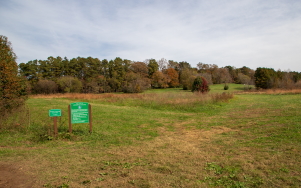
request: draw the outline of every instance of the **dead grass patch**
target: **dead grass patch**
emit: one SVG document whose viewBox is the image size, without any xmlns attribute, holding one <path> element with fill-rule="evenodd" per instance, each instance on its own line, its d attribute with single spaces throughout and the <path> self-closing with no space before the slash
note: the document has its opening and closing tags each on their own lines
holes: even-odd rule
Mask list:
<svg viewBox="0 0 301 188">
<path fill-rule="evenodd" d="M 301 89 L 269 89 L 263 90 L 265 89 L 255 90 L 256 89 L 248 91 L 240 92 L 235 92 L 238 94 L 264 94 L 277 95 L 294 94 L 301 94 Z"/>
<path fill-rule="evenodd" d="M 231 93 L 218 93 L 208 94 L 185 92 L 180 92 L 178 93 L 174 93 L 136 94 L 114 94 L 110 93 L 104 94 L 84 94 L 74 93 L 62 94 L 40 95 L 33 95 L 29 97 L 34 98 L 64 98 L 71 99 L 92 100 L 96 100 L 100 102 L 112 104 L 113 103 L 118 105 L 129 106 L 138 106 L 156 109 L 170 109 L 183 111 L 183 110 L 187 112 L 192 111 L 198 111 L 200 106 L 203 105 L 221 102 L 227 102 L 235 96 Z"/>
<path fill-rule="evenodd" d="M 31 95 L 30 98 L 43 98 L 47 99 L 56 98 L 81 99 L 89 100 L 98 99 L 108 99 L 112 98 L 117 99 L 142 99 L 148 101 L 156 101 L 160 103 L 163 102 L 168 104 L 171 103 L 179 104 L 180 103 L 186 103 L 195 101 L 199 101 L 198 102 L 211 100 L 218 101 L 223 100 L 221 101 L 226 101 L 234 97 L 232 93 L 215 93 L 211 94 L 195 93 L 176 93 L 144 94 L 115 94 L 111 93 L 99 94 L 95 94 L 73 93 L 69 93 L 63 94 L 57 93 L 59 94 L 49 94 L 47 95 L 43 94 Z"/>
</svg>

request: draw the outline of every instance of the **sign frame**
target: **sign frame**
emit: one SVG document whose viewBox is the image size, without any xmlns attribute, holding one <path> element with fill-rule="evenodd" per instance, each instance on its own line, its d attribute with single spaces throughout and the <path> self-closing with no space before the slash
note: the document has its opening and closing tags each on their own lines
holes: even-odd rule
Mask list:
<svg viewBox="0 0 301 188">
<path fill-rule="evenodd" d="M 70 104 L 71 122 L 72 124 L 79 123 L 88 123 L 90 122 L 89 115 L 89 103 L 85 102 L 75 102 Z"/>
<path fill-rule="evenodd" d="M 76 102 L 68 105 L 69 123 L 69 133 L 72 133 L 72 124 L 79 123 L 89 123 L 89 132 L 92 133 L 92 109 L 91 104 L 90 104 L 86 102 Z"/>
</svg>

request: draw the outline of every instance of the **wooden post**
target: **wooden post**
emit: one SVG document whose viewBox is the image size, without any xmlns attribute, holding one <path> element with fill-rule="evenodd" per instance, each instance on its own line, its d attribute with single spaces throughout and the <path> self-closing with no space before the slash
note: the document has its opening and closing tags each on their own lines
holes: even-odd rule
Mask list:
<svg viewBox="0 0 301 188">
<path fill-rule="evenodd" d="M 71 112 L 70 105 L 68 105 L 68 109 L 69 123 L 69 133 L 72 133 L 72 129 L 71 118 Z"/>
<path fill-rule="evenodd" d="M 89 132 L 92 133 L 92 111 L 91 104 L 89 104 L 89 122 L 90 128 Z"/>
<path fill-rule="evenodd" d="M 55 138 L 58 134 L 57 121 L 57 117 L 55 117 L 57 116 L 53 117 L 54 125 L 54 132 Z"/>
</svg>

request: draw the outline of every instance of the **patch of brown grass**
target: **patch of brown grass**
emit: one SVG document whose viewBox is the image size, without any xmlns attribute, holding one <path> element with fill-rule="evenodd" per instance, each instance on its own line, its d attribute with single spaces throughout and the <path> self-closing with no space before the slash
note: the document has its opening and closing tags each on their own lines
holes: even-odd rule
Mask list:
<svg viewBox="0 0 301 188">
<path fill-rule="evenodd" d="M 257 90 L 253 89 L 255 90 L 251 90 L 243 92 L 239 92 L 237 93 L 244 94 L 265 94 L 276 95 L 293 94 L 301 94 L 301 89 L 270 89 L 262 90 L 264 89 Z"/>
<path fill-rule="evenodd" d="M 44 94 L 30 95 L 30 98 L 60 98 L 77 99 L 85 99 L 89 100 L 98 99 L 117 98 L 141 98 L 140 94 L 115 94 L 111 93 L 99 94 L 93 94 L 87 93 L 89 94 L 83 93 L 66 93 L 64 94 L 58 93 L 56 94 L 50 94 L 46 95 Z"/>
<path fill-rule="evenodd" d="M 185 105 L 204 104 L 212 102 L 226 102 L 234 97 L 234 93 L 216 93 L 212 94 L 206 93 L 205 94 L 201 93 L 190 93 L 171 93 L 149 94 L 115 94 L 111 93 L 101 94 L 89 94 L 77 93 L 57 94 L 41 95 L 43 94 L 35 95 L 31 95 L 30 98 L 62 98 L 75 99 L 96 100 L 100 100 L 108 102 L 119 102 L 123 103 L 131 100 L 131 101 L 135 100 L 137 104 L 148 104 L 155 103 L 159 105 L 172 105 L 174 106 Z"/>
</svg>

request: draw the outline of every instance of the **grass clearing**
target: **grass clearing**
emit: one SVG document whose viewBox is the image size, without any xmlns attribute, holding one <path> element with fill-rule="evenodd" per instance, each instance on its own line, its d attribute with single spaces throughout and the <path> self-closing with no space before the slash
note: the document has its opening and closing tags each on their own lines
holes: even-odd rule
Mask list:
<svg viewBox="0 0 301 188">
<path fill-rule="evenodd" d="M 154 93 L 150 93 L 134 95 L 123 94 L 102 96 L 81 99 L 64 96 L 53 98 L 31 98 L 26 102 L 30 112 L 30 123 L 26 123 L 20 130 L 2 129 L 0 135 L 0 165 L 16 165 L 23 174 L 34 179 L 31 187 L 186 187 L 301 187 L 301 124 L 301 94 L 278 95 L 260 94 L 240 94 L 235 96 L 227 102 L 199 102 L 191 93 L 173 89 L 165 93 L 159 90 Z M 73 124 L 73 134 L 68 133 L 67 105 L 80 100 L 87 101 L 92 104 L 93 118 L 93 133 L 89 134 L 87 124 Z M 59 135 L 56 139 L 48 132 L 48 128 L 52 121 L 48 116 L 48 109 L 62 109 L 63 114 L 59 121 Z M 190 106 L 190 100 L 184 100 L 185 97 L 195 101 L 194 106 Z M 179 108 L 173 107 L 175 101 L 184 107 Z M 155 105 L 150 104 L 160 101 Z"/>
</svg>

